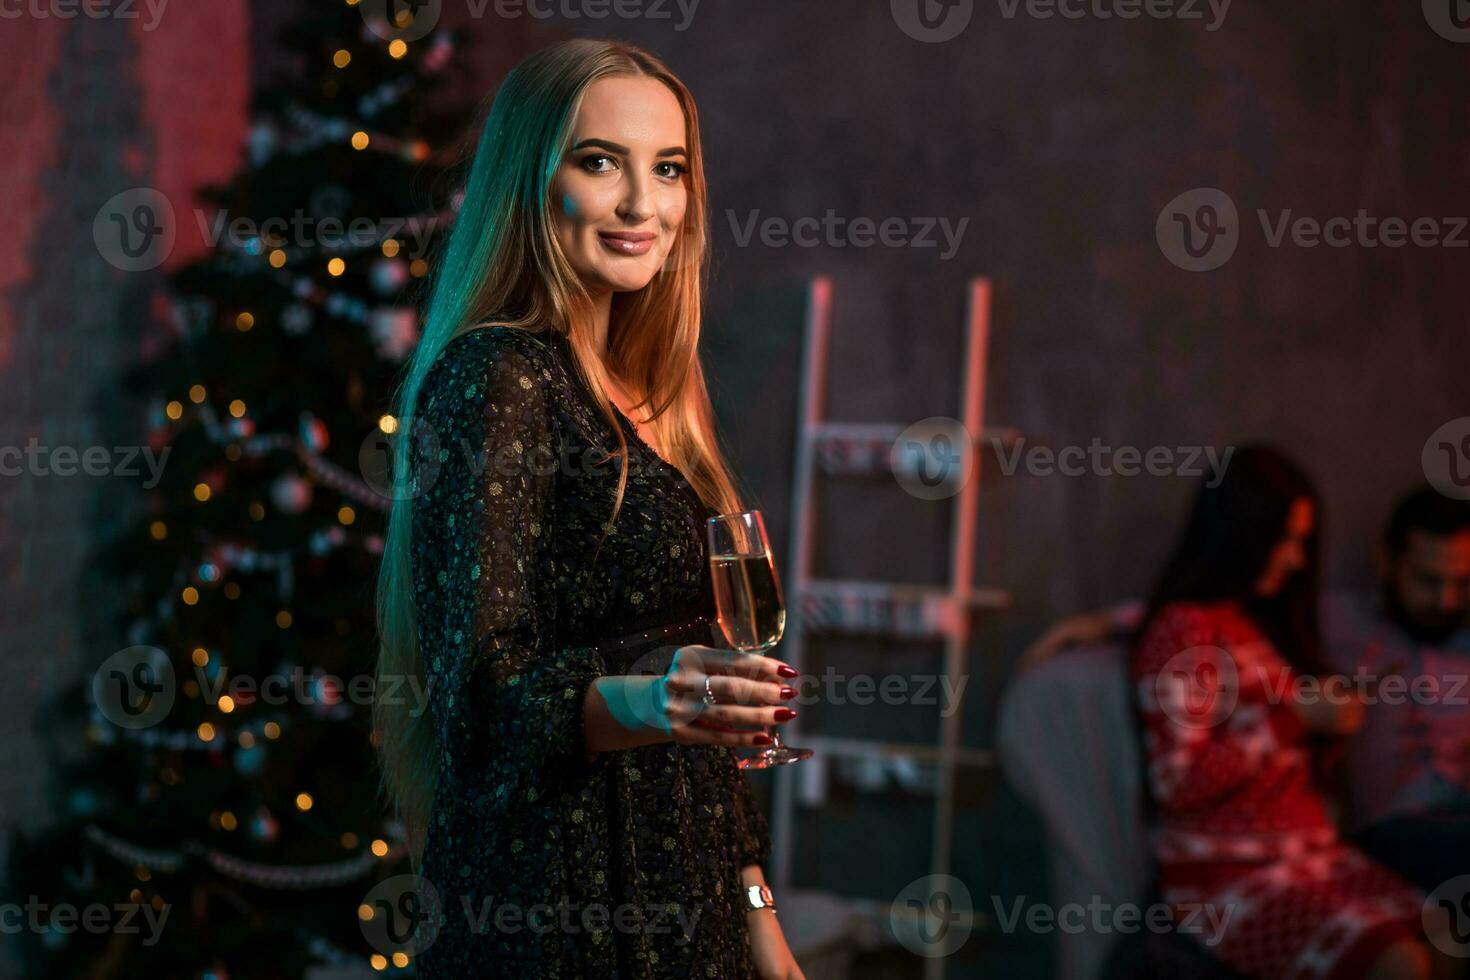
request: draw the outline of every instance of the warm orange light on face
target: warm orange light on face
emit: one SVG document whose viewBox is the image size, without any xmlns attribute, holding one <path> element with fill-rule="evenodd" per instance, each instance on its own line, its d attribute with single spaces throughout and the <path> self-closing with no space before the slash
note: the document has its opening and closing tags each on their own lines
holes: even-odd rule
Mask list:
<svg viewBox="0 0 1470 980">
<path fill-rule="evenodd" d="M 645 77 L 613 76 L 596 81 L 586 89 L 573 130 L 571 148 L 553 179 L 554 232 L 578 277 L 596 292 L 623 292 L 643 289 L 662 268 L 682 228 L 689 204 L 687 134 L 683 111 L 675 94 L 663 82 Z"/>
</svg>

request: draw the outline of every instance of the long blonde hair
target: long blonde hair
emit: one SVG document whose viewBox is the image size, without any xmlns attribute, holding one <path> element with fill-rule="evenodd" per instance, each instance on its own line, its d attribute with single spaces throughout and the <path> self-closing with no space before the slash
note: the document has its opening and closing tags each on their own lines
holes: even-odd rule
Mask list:
<svg viewBox="0 0 1470 980">
<path fill-rule="evenodd" d="M 708 204 L 696 107 L 688 88 L 655 56 L 631 44 L 575 38 L 529 55 L 509 73 L 493 100 L 464 188 L 463 203 L 433 272 L 422 338 L 404 371 L 393 405 L 399 434 L 411 432 L 419 391 L 437 356 L 460 333 L 492 325 L 526 329 L 552 328 L 568 339 L 576 366 L 616 435 L 621 466 L 609 529 L 620 511 L 628 474 L 628 442 L 599 381 L 599 357 L 587 315 L 592 301 L 554 237 L 551 181 L 568 147 L 582 96 L 591 82 L 613 75 L 642 75 L 662 81 L 680 102 L 687 126 L 688 203 L 686 220 L 662 269 L 643 290 L 614 295 L 607 337 L 606 367 L 644 405 L 651 406 L 652 425 L 664 457 L 681 471 L 704 502 L 726 513 L 742 509 L 741 498 L 722 453 L 698 352 L 707 257 Z M 373 736 L 382 768 L 382 786 L 405 829 L 415 870 L 419 868 L 437 780 L 439 753 L 431 710 L 379 697 L 373 702 Z M 378 663 L 376 691 L 396 690 L 403 680 L 417 679 L 419 691 L 427 690 L 411 592 L 410 541 L 413 499 L 399 492 L 391 506 L 377 588 Z M 408 472 L 408 437 L 394 441 L 395 473 Z"/>
</svg>

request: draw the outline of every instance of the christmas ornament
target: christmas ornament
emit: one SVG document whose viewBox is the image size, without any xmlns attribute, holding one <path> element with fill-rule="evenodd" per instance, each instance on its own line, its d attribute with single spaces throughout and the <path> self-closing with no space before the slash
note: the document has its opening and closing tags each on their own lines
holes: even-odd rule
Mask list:
<svg viewBox="0 0 1470 980">
<path fill-rule="evenodd" d="M 312 489 L 306 481 L 295 474 L 287 473 L 277 478 L 272 484 L 270 490 L 270 498 L 276 509 L 285 514 L 297 515 L 305 511 L 310 505 L 312 498 Z"/>
</svg>

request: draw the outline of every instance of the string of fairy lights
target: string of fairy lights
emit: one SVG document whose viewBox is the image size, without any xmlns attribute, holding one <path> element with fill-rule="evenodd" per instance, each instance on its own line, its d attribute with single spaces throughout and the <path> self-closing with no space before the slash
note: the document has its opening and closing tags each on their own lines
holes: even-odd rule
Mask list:
<svg viewBox="0 0 1470 980">
<path fill-rule="evenodd" d="M 157 403 L 151 412 L 154 437 L 165 442 L 180 425 L 197 423 L 230 462 L 277 453 L 293 455 L 301 472 L 285 472 L 270 486 L 269 500 L 284 513 L 302 513 L 310 503 L 312 485 L 324 486 L 343 498 L 335 524 L 311 532 L 299 548 L 266 550 L 239 542 L 205 541 L 202 556 L 186 558 L 149 614 L 137 618 L 127 630 L 131 644 L 144 644 L 179 607 L 199 603 L 202 589 L 219 586 L 226 598 L 239 598 L 242 588 L 228 573 L 273 573 L 282 605 L 276 625 L 289 629 L 297 561 L 352 546 L 380 555 L 381 536 L 353 530 L 358 506 L 384 512 L 392 501 L 362 478 L 324 456 L 330 437 L 322 420 L 303 412 L 295 432 L 257 433 L 247 406 L 237 398 L 221 413 L 202 384 L 193 384 L 185 397 Z M 423 256 L 405 256 L 404 228 L 423 234 L 453 220 L 462 199 L 456 195 L 446 209 L 381 223 L 341 244 L 293 245 L 278 238 L 222 239 L 211 262 L 218 272 L 275 284 L 291 297 L 279 323 L 285 333 L 298 336 L 310 330 L 318 313 L 366 328 L 380 356 L 399 362 L 417 341 L 417 311 L 380 303 L 320 283 L 309 264 L 324 261 L 328 282 L 344 276 L 350 262 L 368 262 L 368 283 L 382 296 L 400 293 L 407 281 L 428 274 Z M 390 822 L 386 836 L 363 843 L 353 831 L 337 835 L 338 844 L 355 854 L 345 859 L 312 865 L 275 865 L 245 860 L 193 839 L 173 848 L 147 848 L 89 823 L 83 836 L 102 853 L 132 868 L 138 881 L 133 900 L 143 902 L 142 886 L 156 874 L 168 875 L 201 865 L 230 880 L 263 888 L 301 890 L 333 888 L 368 878 L 377 867 L 405 856 L 402 827 Z M 259 167 L 278 157 L 301 158 L 325 146 L 345 144 L 417 164 L 429 158 L 429 147 L 420 139 L 400 138 L 372 127 L 372 121 L 405 97 L 421 76 L 409 73 L 376 86 L 357 100 L 354 117 L 327 115 L 288 101 L 278 120 L 259 120 L 249 132 L 247 150 L 251 166 Z M 245 717 L 235 714 L 235 703 L 227 695 L 215 701 L 221 717 L 190 730 L 120 729 L 94 710 L 87 737 L 102 745 L 122 740 L 149 750 L 216 753 L 234 747 L 236 768 L 248 775 L 263 766 L 263 746 L 291 727 L 291 715 Z M 216 810 L 208 817 L 212 831 L 245 829 L 258 840 L 275 840 L 280 824 L 263 803 L 252 815 Z M 186 344 L 199 329 L 218 329 L 218 312 L 205 297 L 183 297 L 174 308 L 174 328 Z M 354 713 L 341 699 L 340 681 L 316 671 L 310 677 L 312 701 L 321 717 L 338 718 Z M 364 956 L 296 926 L 298 937 L 317 961 L 333 965 L 359 964 Z M 448 32 L 437 31 L 425 39 L 418 66 L 425 75 L 440 72 L 449 62 L 455 47 Z M 362 42 L 384 46 L 394 60 L 408 56 L 408 42 L 398 37 L 387 41 L 364 20 Z M 198 647 L 192 663 L 211 679 L 225 669 L 220 654 Z M 196 503 L 205 505 L 223 484 L 220 474 L 203 474 L 192 491 Z M 407 967 L 406 955 L 373 953 L 368 964 L 377 971 Z M 253 312 L 235 311 L 233 328 L 246 333 L 256 325 Z M 344 48 L 331 53 L 330 62 L 338 71 L 351 65 L 352 53 Z M 310 793 L 299 792 L 291 803 L 303 814 L 315 805 Z M 148 532 L 158 542 L 170 534 L 166 521 L 154 520 Z M 159 781 L 174 784 L 183 777 L 166 765 Z M 264 502 L 250 503 L 251 520 L 264 520 Z M 203 975 L 211 980 L 226 980 L 228 974 L 218 965 Z M 378 423 L 384 432 L 393 432 L 393 419 L 386 417 Z M 184 691 L 197 697 L 197 682 L 189 680 Z M 74 809 L 89 813 L 89 804 L 73 799 Z"/>
</svg>

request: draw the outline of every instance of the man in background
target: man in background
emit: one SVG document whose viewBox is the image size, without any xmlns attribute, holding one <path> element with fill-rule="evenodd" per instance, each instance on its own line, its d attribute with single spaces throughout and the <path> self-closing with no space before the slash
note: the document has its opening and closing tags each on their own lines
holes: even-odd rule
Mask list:
<svg viewBox="0 0 1470 980">
<path fill-rule="evenodd" d="M 1335 669 L 1347 677 L 1346 689 L 1364 699 L 1363 723 L 1345 746 L 1348 787 L 1341 822 L 1343 831 L 1374 858 L 1429 892 L 1451 877 L 1470 873 L 1470 501 L 1451 499 L 1425 485 L 1402 498 L 1391 513 L 1377 552 L 1378 588 L 1367 594 L 1333 592 L 1323 601 L 1322 622 L 1326 652 Z M 1059 622 L 1026 651 L 1017 669 L 1022 671 L 1070 646 L 1131 640 L 1143 610 L 1139 601 Z"/>
<path fill-rule="evenodd" d="M 1470 502 L 1451 499 L 1426 486 L 1406 496 L 1392 511 L 1378 555 L 1379 587 L 1375 595 L 1330 594 L 1322 618 L 1326 651 L 1335 668 L 1350 678 L 1366 676 L 1378 682 L 1366 705 L 1362 728 L 1346 744 L 1347 795 L 1341 827 L 1369 854 L 1429 892 L 1451 877 L 1470 872 L 1470 622 Z"/>
</svg>

